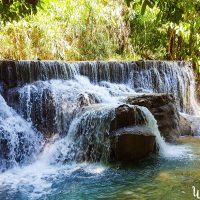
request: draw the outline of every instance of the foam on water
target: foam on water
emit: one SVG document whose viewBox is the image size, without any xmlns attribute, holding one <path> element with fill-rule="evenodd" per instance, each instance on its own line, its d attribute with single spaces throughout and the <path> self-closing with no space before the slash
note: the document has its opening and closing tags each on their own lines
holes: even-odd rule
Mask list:
<svg viewBox="0 0 200 200">
<path fill-rule="evenodd" d="M 160 134 L 158 127 L 157 122 L 151 112 L 145 107 L 141 107 L 141 109 L 145 115 L 147 121 L 147 125 L 148 127 L 151 131 L 156 137 L 156 142 L 159 149 L 159 154 L 164 157 L 167 158 L 176 158 L 189 157 L 187 156 L 191 154 L 191 149 L 186 145 L 173 145 L 166 143 L 164 139 Z"/>
<path fill-rule="evenodd" d="M 40 151 L 42 147 L 42 135 L 38 131 L 34 130 L 31 124 L 27 122 L 22 118 L 10 107 L 7 104 L 1 95 L 0 96 L 0 151 L 0 171 L 15 166 L 19 164 L 29 164 L 35 160 L 37 155 Z"/>
<path fill-rule="evenodd" d="M 29 199 L 36 199 L 44 197 L 48 194 L 50 194 L 54 191 L 52 185 L 56 180 L 59 184 L 59 180 L 64 177 L 70 177 L 74 173 L 82 171 L 87 174 L 91 177 L 101 175 L 108 168 L 100 163 L 93 164 L 83 163 L 79 164 L 75 163 L 71 163 L 66 165 L 54 166 L 56 165 L 50 165 L 39 158 L 40 159 L 31 165 L 22 167 L 17 167 L 0 174 L 0 191 L 8 190 L 12 193 L 16 193 L 19 191 L 27 195 Z"/>
<path fill-rule="evenodd" d="M 13 168 L 0 174 L 0 191 L 6 190 L 17 192 L 18 190 L 25 193 L 29 193 L 30 199 L 36 199 L 52 192 L 52 182 L 63 176 L 70 176 L 75 172 L 80 171 L 97 176 L 103 173 L 108 168 L 98 163 L 92 165 L 82 161 L 94 161 L 98 160 L 105 162 L 108 158 L 110 144 L 107 138 L 110 128 L 110 124 L 114 117 L 116 108 L 123 103 L 123 99 L 130 95 L 132 96 L 137 95 L 136 91 L 161 92 L 173 93 L 176 97 L 178 109 L 185 112 L 199 114 L 199 107 L 195 99 L 194 86 L 194 77 L 191 69 L 186 67 L 181 68 L 173 64 L 165 63 L 159 68 L 155 63 L 150 67 L 144 66 L 140 69 L 132 63 L 113 63 L 109 64 L 92 62 L 90 63 L 83 63 L 69 64 L 61 62 L 31 62 L 21 61 L 17 67 L 17 75 L 19 87 L 9 93 L 13 97 L 16 91 L 19 98 L 19 104 L 13 105 L 20 114 L 20 115 L 7 105 L 2 96 L 0 96 L 0 141 L 4 141 L 0 149 L 0 171 L 13 167 Z M 147 126 L 156 137 L 156 143 L 159 149 L 160 156 L 165 159 L 180 159 L 187 158 L 192 159 L 192 153 L 189 146 L 185 145 L 168 145 L 161 136 L 155 118 L 147 108 L 137 106 L 142 112 L 146 121 Z M 33 128 L 33 123 L 39 130 L 44 131 L 36 122 L 43 123 L 50 138 L 43 148 L 44 142 L 40 132 Z M 50 112 L 54 113 L 52 120 L 48 118 L 49 124 L 46 124 L 47 120 L 46 118 Z M 3 93 L 3 88 L 0 83 L 0 93 Z M 92 145 L 92 151 L 89 158 L 87 152 L 91 150 Z M 2 148 L 3 144 L 8 151 Z M 7 152 L 7 156 L 2 152 Z M 19 116 L 22 115 L 26 120 Z M 8 156 L 9 163 L 6 161 Z M 28 76 L 25 72 L 29 72 Z"/>
</svg>

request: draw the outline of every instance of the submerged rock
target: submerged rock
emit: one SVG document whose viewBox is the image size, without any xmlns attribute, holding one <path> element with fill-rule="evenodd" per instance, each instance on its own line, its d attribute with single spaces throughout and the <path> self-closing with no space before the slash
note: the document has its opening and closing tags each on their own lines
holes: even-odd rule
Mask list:
<svg viewBox="0 0 200 200">
<path fill-rule="evenodd" d="M 137 105 L 147 107 L 151 112 L 154 116 L 157 121 L 158 127 L 161 134 L 164 137 L 167 142 L 175 142 L 178 137 L 180 136 L 180 118 L 179 113 L 176 107 L 175 102 L 174 95 L 161 93 L 162 94 L 146 94 L 139 96 L 134 96 L 128 97 L 127 102 L 128 103 L 132 105 Z"/>
</svg>

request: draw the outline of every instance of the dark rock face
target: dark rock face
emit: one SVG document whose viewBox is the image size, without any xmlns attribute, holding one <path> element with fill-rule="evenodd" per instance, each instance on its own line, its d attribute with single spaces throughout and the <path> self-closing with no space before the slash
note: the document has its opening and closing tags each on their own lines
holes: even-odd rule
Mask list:
<svg viewBox="0 0 200 200">
<path fill-rule="evenodd" d="M 124 161 L 129 162 L 142 159 L 148 156 L 153 152 L 155 145 L 155 136 L 147 128 L 145 124 L 145 119 L 143 114 L 141 110 L 137 107 L 132 108 L 127 105 L 122 105 L 115 109 L 115 117 L 112 121 L 110 126 L 111 144 L 110 142 L 111 148 L 110 157 L 111 161 L 118 161 L 122 162 Z"/>
<path fill-rule="evenodd" d="M 143 158 L 147 156 L 153 152 L 155 145 L 155 136 L 146 126 L 145 117 L 141 110 L 136 106 L 124 105 L 123 105 L 107 110 L 100 108 L 89 107 L 82 113 L 76 119 L 77 122 L 74 127 L 74 131 L 73 135 L 75 143 L 72 148 L 73 153 L 69 153 L 75 157 L 66 158 L 64 162 L 69 159 L 75 160 L 79 162 L 86 161 L 94 162 L 99 161 L 107 162 L 124 161 L 124 160 L 129 161 L 138 160 Z"/>
<path fill-rule="evenodd" d="M 173 96 L 169 94 L 145 94 L 145 95 L 134 97 L 130 97 L 127 99 L 127 103 L 134 105 L 144 106 L 148 108 L 152 113 L 157 121 L 158 127 L 161 134 L 165 139 L 168 142 L 175 142 L 178 136 L 180 136 L 180 123 L 179 125 L 180 118 L 179 114 L 175 105 L 175 100 Z"/>
<path fill-rule="evenodd" d="M 9 88 L 17 86 L 17 79 L 16 66 L 15 68 L 16 62 L 14 61 L 6 60 L 8 61 L 0 61 L 0 80 L 4 82 L 7 88 Z"/>
<path fill-rule="evenodd" d="M 191 124 L 187 118 L 181 115 L 180 116 L 180 131 L 182 136 L 187 136 L 188 135 L 192 136 L 193 134 L 193 133 L 192 129 Z"/>
<path fill-rule="evenodd" d="M 139 125 L 145 124 L 145 119 L 143 115 L 142 116 L 142 112 L 139 108 L 135 107 L 131 108 L 131 107 L 125 104 L 120 106 L 115 109 L 115 117 L 113 121 L 111 122 L 110 129 L 111 132 L 121 128 L 130 126 Z"/>
<path fill-rule="evenodd" d="M 35 127 L 43 134 L 45 138 L 49 138 L 56 134 L 57 132 L 57 125 L 55 119 L 56 112 L 55 101 L 51 92 L 50 88 L 46 87 L 44 88 L 42 84 L 36 83 L 37 87 L 30 87 L 30 93 L 20 93 L 20 88 L 13 88 L 9 90 L 7 94 L 6 99 L 10 106 L 11 106 L 19 113 L 20 113 L 23 118 L 30 122 L 32 122 Z"/>
<path fill-rule="evenodd" d="M 116 133 L 112 136 L 111 143 L 111 161 L 128 162 L 130 162 L 142 159 L 150 155 L 154 151 L 155 147 L 155 136 L 150 133 L 145 127 L 146 126 L 137 126 L 135 127 L 122 129 L 115 132 Z"/>
</svg>

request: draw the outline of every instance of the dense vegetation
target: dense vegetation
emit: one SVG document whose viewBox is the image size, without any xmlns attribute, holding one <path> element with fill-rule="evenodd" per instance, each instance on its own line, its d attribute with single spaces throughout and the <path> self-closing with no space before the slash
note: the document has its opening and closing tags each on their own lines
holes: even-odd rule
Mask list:
<svg viewBox="0 0 200 200">
<path fill-rule="evenodd" d="M 180 60 L 192 60 L 196 64 L 196 68 L 199 72 L 200 42 L 200 0 L 196 0 L 192 1 L 188 0 L 183 1 L 179 0 L 104 0 L 78 0 L 74 1 L 70 0 L 40 0 L 0 0 L 0 16 L 1 22 L 0 35 L 0 59 L 55 59 L 78 60 L 120 59 L 157 59 Z"/>
</svg>

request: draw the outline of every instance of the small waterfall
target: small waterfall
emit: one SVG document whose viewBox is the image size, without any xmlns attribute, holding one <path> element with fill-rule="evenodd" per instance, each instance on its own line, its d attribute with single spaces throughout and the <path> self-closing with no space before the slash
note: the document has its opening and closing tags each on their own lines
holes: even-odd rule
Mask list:
<svg viewBox="0 0 200 200">
<path fill-rule="evenodd" d="M 149 133 L 156 136 L 156 142 L 159 147 L 161 155 L 167 155 L 172 148 L 169 144 L 168 146 L 160 135 L 157 124 L 155 119 L 148 109 L 142 107 L 127 105 L 127 112 L 122 116 L 125 120 L 121 127 L 119 121 L 115 122 L 119 127 L 113 125 L 113 121 L 118 117 L 117 109 L 124 104 L 124 99 L 130 96 L 135 96 L 140 95 L 146 92 L 151 93 L 171 93 L 175 96 L 178 109 L 183 112 L 199 114 L 199 107 L 195 100 L 194 83 L 194 76 L 189 63 L 179 62 L 144 61 L 122 62 L 86 62 L 68 63 L 59 61 L 0 61 L 0 81 L 4 84 L 0 84 L 0 105 L 0 140 L 1 144 L 0 153 L 0 158 L 1 162 L 0 166 L 3 170 L 12 166 L 19 165 L 23 165 L 32 162 L 42 149 L 43 143 L 49 141 L 56 136 L 57 138 L 44 148 L 45 156 L 43 161 L 52 164 L 57 164 L 66 163 L 74 161 L 108 161 L 110 154 L 110 133 L 124 127 L 129 128 L 136 125 L 140 122 L 146 121 L 146 125 L 149 130 Z M 142 114 L 143 117 L 137 118 Z M 43 139 L 40 133 L 45 137 Z"/>
<path fill-rule="evenodd" d="M 49 158 L 50 163 L 68 163 L 74 161 L 80 162 L 85 161 L 98 161 L 102 160 L 105 161 L 109 160 L 109 153 L 110 145 L 109 134 L 110 126 L 111 122 L 114 117 L 114 106 L 100 105 L 102 106 L 98 106 L 90 107 L 78 114 L 74 119 L 70 125 L 67 136 L 55 142 L 49 149 L 47 154 Z"/>
<path fill-rule="evenodd" d="M 179 146 L 173 145 L 166 143 L 164 139 L 160 134 L 158 127 L 157 122 L 151 112 L 145 107 L 140 107 L 144 115 L 146 120 L 147 126 L 156 137 L 156 143 L 157 147 L 159 150 L 159 154 L 164 157 L 173 158 L 179 157 L 179 158 L 184 156 L 191 152 L 191 150 L 185 146 Z"/>
<path fill-rule="evenodd" d="M 48 137 L 50 137 L 56 134 L 62 135 L 66 134 L 69 128 L 71 122 L 75 116 L 78 111 L 83 107 L 98 103 L 119 103 L 119 99 L 124 97 L 130 94 L 135 94 L 134 90 L 129 87 L 125 85 L 106 82 L 102 82 L 98 85 L 92 84 L 87 77 L 77 75 L 71 80 L 62 80 L 40 81 L 35 82 L 31 84 L 28 84 L 15 90 L 11 90 L 8 94 L 8 101 L 27 121 L 31 122 L 42 132 Z"/>
<path fill-rule="evenodd" d="M 163 137 L 161 137 L 158 127 L 157 122 L 151 112 L 145 107 L 140 107 L 144 115 L 146 120 L 147 126 L 156 137 L 156 144 L 159 149 L 159 152 L 160 154 L 165 156 L 167 151 L 168 146 L 165 142 Z"/>
<path fill-rule="evenodd" d="M 38 132 L 32 128 L 31 124 L 27 122 L 18 115 L 13 109 L 8 106 L 0 94 L 0 172 L 8 168 L 19 165 L 30 164 L 36 157 L 40 151 L 42 147 L 42 135 Z"/>
<path fill-rule="evenodd" d="M 91 106 L 85 109 L 77 115 L 74 119 L 71 124 L 67 135 L 63 138 L 58 140 L 50 146 L 48 146 L 45 152 L 45 157 L 43 161 L 48 162 L 52 164 L 69 163 L 73 161 L 79 162 L 86 161 L 94 162 L 97 161 L 102 161 L 106 163 L 110 161 L 111 147 L 111 141 L 113 129 L 118 131 L 121 127 L 119 122 L 120 122 L 117 118 L 117 111 L 118 105 L 113 105 L 109 106 L 105 104 L 103 104 L 96 106 Z M 172 146 L 166 144 L 164 140 L 161 136 L 155 118 L 147 108 L 138 106 L 132 106 L 130 105 L 127 107 L 134 111 L 127 116 L 131 121 L 128 124 L 125 118 L 122 127 L 131 128 L 131 127 L 140 125 L 140 123 L 147 125 L 148 130 L 148 134 L 156 136 L 156 143 L 159 150 L 161 156 L 173 156 L 169 154 L 169 148 L 173 149 Z"/>
<path fill-rule="evenodd" d="M 93 84 L 99 84 L 105 81 L 110 83 L 125 84 L 137 92 L 171 93 L 176 97 L 177 107 L 182 112 L 199 115 L 199 110 L 195 98 L 195 94 L 194 75 L 191 67 L 191 63 L 187 62 L 178 62 L 156 61 L 143 61 L 121 62 L 84 62 L 70 63 L 59 61 L 0 61 L 0 80 L 3 80 L 7 86 L 12 87 L 21 86 L 27 83 L 31 83 L 37 81 L 45 81 L 55 79 L 61 79 L 63 80 L 74 79 L 76 75 L 87 76 Z"/>
</svg>

